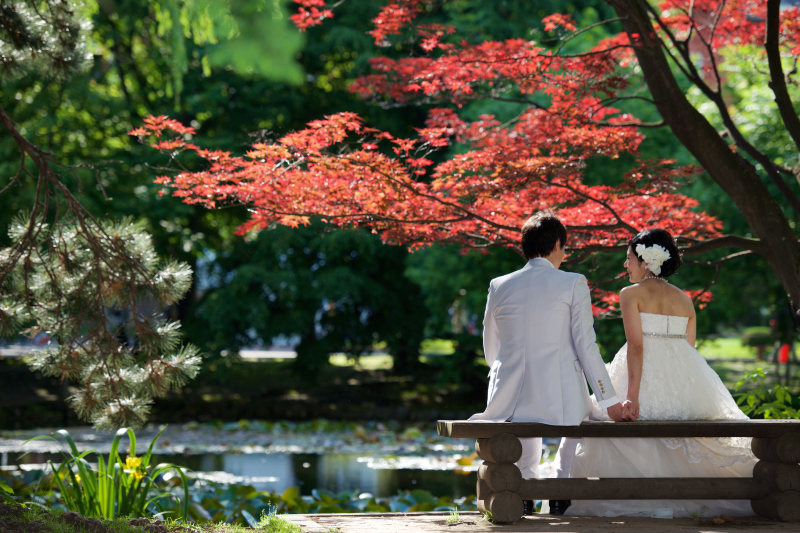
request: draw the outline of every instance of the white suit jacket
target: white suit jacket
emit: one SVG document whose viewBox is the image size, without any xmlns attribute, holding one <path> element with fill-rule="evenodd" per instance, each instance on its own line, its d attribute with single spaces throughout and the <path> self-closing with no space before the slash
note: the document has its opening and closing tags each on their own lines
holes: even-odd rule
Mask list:
<svg viewBox="0 0 800 533">
<path fill-rule="evenodd" d="M 486 411 L 471 416 L 472 421 L 493 421 L 538 422 L 553 425 L 579 425 L 591 410 L 591 403 L 584 373 L 588 378 L 600 406 L 606 408 L 619 402 L 596 343 L 589 288 L 584 275 L 556 270 L 551 262 L 543 258 L 533 258 L 522 270 L 491 280 L 484 322 L 484 354 L 491 369 Z"/>
</svg>

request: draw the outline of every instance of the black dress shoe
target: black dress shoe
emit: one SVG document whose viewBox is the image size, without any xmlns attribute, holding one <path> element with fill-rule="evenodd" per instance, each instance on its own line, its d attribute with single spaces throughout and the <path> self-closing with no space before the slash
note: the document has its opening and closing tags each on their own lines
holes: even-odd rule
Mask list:
<svg viewBox="0 0 800 533">
<path fill-rule="evenodd" d="M 535 508 L 534 501 L 532 500 L 523 500 L 523 515 L 526 516 L 534 515 L 535 513 Z"/>
<path fill-rule="evenodd" d="M 571 504 L 571 500 L 549 500 L 550 512 L 551 515 L 563 515 Z"/>
</svg>

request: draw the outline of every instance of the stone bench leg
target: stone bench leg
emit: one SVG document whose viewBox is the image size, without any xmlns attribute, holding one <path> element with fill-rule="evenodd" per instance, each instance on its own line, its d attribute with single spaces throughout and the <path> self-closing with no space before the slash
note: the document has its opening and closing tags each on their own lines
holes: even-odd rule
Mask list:
<svg viewBox="0 0 800 533">
<path fill-rule="evenodd" d="M 753 438 L 751 447 L 754 454 L 759 460 L 754 469 L 753 477 L 767 479 L 772 486 L 773 492 L 765 499 L 751 500 L 753 509 L 756 514 L 763 517 L 785 521 L 800 521 L 800 463 L 800 434 L 788 434 L 773 438 Z"/>
<path fill-rule="evenodd" d="M 491 438 L 476 439 L 476 453 L 486 462 L 480 468 L 478 473 L 477 490 L 478 508 L 481 512 L 488 510 L 496 522 L 506 523 L 518 521 L 523 516 L 523 504 L 518 492 L 522 485 L 522 478 L 520 470 L 514 463 L 520 459 L 522 452 L 522 445 L 517 437 L 508 433 L 503 433 Z"/>
</svg>

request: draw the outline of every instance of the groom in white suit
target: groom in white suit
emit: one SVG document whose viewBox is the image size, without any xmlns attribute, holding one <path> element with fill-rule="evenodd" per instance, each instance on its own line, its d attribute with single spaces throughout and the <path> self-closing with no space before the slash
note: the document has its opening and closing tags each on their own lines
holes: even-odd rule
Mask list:
<svg viewBox="0 0 800 533">
<path fill-rule="evenodd" d="M 552 425 L 579 425 L 592 409 L 586 381 L 587 376 L 600 406 L 608 409 L 609 416 L 615 421 L 634 420 L 617 398 L 595 340 L 590 294 L 586 278 L 580 274 L 558 270 L 565 254 L 567 231 L 559 219 L 551 212 L 541 212 L 530 218 L 522 227 L 522 250 L 528 262 L 522 269 L 491 281 L 484 321 L 484 354 L 490 367 L 487 406 L 484 412 L 473 415 L 469 420 L 500 422 L 537 422 Z M 522 439 L 523 454 L 518 463 L 523 478 L 538 478 L 542 439 Z M 569 477 L 569 467 L 577 440 L 567 439 L 560 448 L 556 467 L 564 477 Z M 525 501 L 526 514 L 532 513 L 532 502 Z"/>
</svg>

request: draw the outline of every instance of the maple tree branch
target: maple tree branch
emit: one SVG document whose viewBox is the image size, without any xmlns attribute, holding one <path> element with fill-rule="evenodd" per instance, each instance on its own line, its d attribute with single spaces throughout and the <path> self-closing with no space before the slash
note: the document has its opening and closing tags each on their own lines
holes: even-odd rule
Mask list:
<svg viewBox="0 0 800 533">
<path fill-rule="evenodd" d="M 600 50 L 578 53 L 574 54 L 556 55 L 548 56 L 546 57 L 559 58 L 568 58 L 566 59 L 589 57 L 596 55 L 606 54 L 611 51 L 619 49 L 626 49 L 631 48 L 631 45 L 614 45 L 614 46 Z"/>
<path fill-rule="evenodd" d="M 765 255 L 767 248 L 760 239 L 749 238 L 733 235 L 726 235 L 724 236 L 700 241 L 692 238 L 679 236 L 676 241 L 690 243 L 690 247 L 681 248 L 683 255 L 699 255 L 722 248 L 736 248 L 761 255 Z"/>
<path fill-rule="evenodd" d="M 300 213 L 296 212 L 284 212 L 273 209 L 268 209 L 263 207 L 259 207 L 255 210 L 275 215 L 283 216 L 306 217 L 319 217 L 329 219 L 362 218 L 370 218 L 377 221 L 391 222 L 401 224 L 447 224 L 461 222 L 471 219 L 467 216 L 449 219 L 401 219 L 365 212 L 361 213 L 339 214 L 333 214 L 309 211 Z"/>
<path fill-rule="evenodd" d="M 619 101 L 630 100 L 641 100 L 651 104 L 656 105 L 655 101 L 649 98 L 644 97 L 635 95 L 631 95 L 629 96 L 619 96 L 608 98 L 597 103 L 597 107 L 603 107 L 608 104 L 612 104 Z M 636 92 L 641 92 L 640 90 Z"/>
<path fill-rule="evenodd" d="M 571 257 L 562 261 L 562 264 L 566 265 L 581 264 L 587 260 L 594 255 L 594 252 L 586 251 L 575 257 Z"/>
<path fill-rule="evenodd" d="M 692 299 L 693 302 L 695 302 L 704 294 L 709 291 L 711 287 L 717 283 L 721 270 L 722 263 L 714 264 L 715 268 L 715 273 L 712 279 L 707 283 L 705 287 L 696 294 Z"/>
<path fill-rule="evenodd" d="M 619 229 L 625 229 L 634 235 L 639 233 L 638 229 L 623 221 L 622 217 L 606 202 L 579 191 L 568 185 L 551 182 L 550 184 L 554 186 L 565 188 L 586 199 L 599 204 L 610 212 L 618 221 Z"/>
<path fill-rule="evenodd" d="M 779 41 L 781 0 L 767 0 L 766 33 L 765 47 L 770 73 L 769 85 L 775 96 L 775 100 L 784 124 L 798 149 L 800 149 L 800 119 L 797 114 L 787 89 L 786 78 L 783 72 L 780 54 Z"/>
<path fill-rule="evenodd" d="M 383 176 L 390 181 L 396 183 L 402 187 L 408 189 L 413 194 L 442 204 L 464 213 L 471 218 L 478 220 L 498 229 L 517 232 L 519 228 L 496 223 L 479 215 L 456 203 L 448 202 L 434 195 L 424 193 L 417 190 L 409 184 L 397 179 L 394 177 L 371 165 L 366 165 L 367 168 Z M 344 158 L 354 164 L 363 164 L 362 162 L 358 162 L 348 158 Z"/>
<path fill-rule="evenodd" d="M 684 72 L 692 83 L 696 85 L 715 105 L 720 113 L 723 123 L 735 144 L 740 147 L 763 167 L 769 177 L 795 212 L 800 215 L 800 199 L 789 186 L 779 172 L 785 169 L 780 169 L 766 154 L 759 150 L 747 140 L 737 127 L 731 116 L 726 103 L 722 94 L 722 85 L 711 43 L 703 38 L 701 32 L 697 32 L 699 37 L 708 52 L 717 81 L 717 91 L 711 88 L 697 71 L 689 56 L 689 50 L 687 44 L 678 40 L 671 30 L 661 19 L 654 7 L 648 4 L 646 8 L 679 52 L 687 66 L 691 70 L 691 74 Z M 691 18 L 693 27 L 695 21 Z M 668 55 L 672 56 L 667 49 Z"/>
<path fill-rule="evenodd" d="M 570 41 L 583 33 L 592 29 L 603 25 L 621 21 L 622 19 L 618 17 L 612 19 L 601 21 L 594 23 L 575 31 L 571 34 L 567 36 L 560 39 L 562 42 L 559 46 L 554 55 L 558 55 L 562 48 Z"/>
<path fill-rule="evenodd" d="M 477 96 L 477 94 L 475 98 L 466 98 L 463 100 L 470 100 L 474 101 L 480 99 L 489 98 L 487 99 L 494 100 L 503 102 L 514 103 L 518 103 L 525 104 L 540 110 L 549 112 L 549 109 L 533 101 L 523 98 L 517 98 L 503 97 L 491 95 L 485 96 Z"/>
<path fill-rule="evenodd" d="M 737 259 L 746 256 L 753 255 L 756 253 L 747 249 L 743 251 L 737 252 L 716 260 L 710 261 L 700 261 L 684 259 L 683 262 L 687 264 L 697 265 L 702 266 L 717 266 L 729 261 Z"/>
<path fill-rule="evenodd" d="M 645 123 L 639 122 L 634 122 L 614 123 L 606 121 L 595 122 L 591 122 L 592 125 L 606 127 L 629 127 L 648 128 L 652 129 L 659 128 L 666 126 L 667 124 L 663 121 Z"/>
<path fill-rule="evenodd" d="M 663 21 L 660 16 L 652 6 L 646 3 L 646 9 L 649 15 L 658 25 L 678 52 L 683 60 L 683 63 L 679 62 L 661 39 L 658 39 L 661 47 L 688 79 L 697 85 L 706 93 L 706 91 L 713 92 L 711 88 L 707 86 L 702 78 L 697 71 L 695 66 L 691 60 L 689 54 L 688 47 L 685 42 L 679 41 L 672 31 Z"/>
<path fill-rule="evenodd" d="M 636 229 L 621 221 L 615 224 L 599 225 L 588 225 L 580 226 L 570 225 L 566 226 L 567 232 L 584 233 L 590 233 L 594 231 L 611 231 L 619 229 L 634 230 Z M 634 232 L 638 234 L 638 231 Z"/>
</svg>

